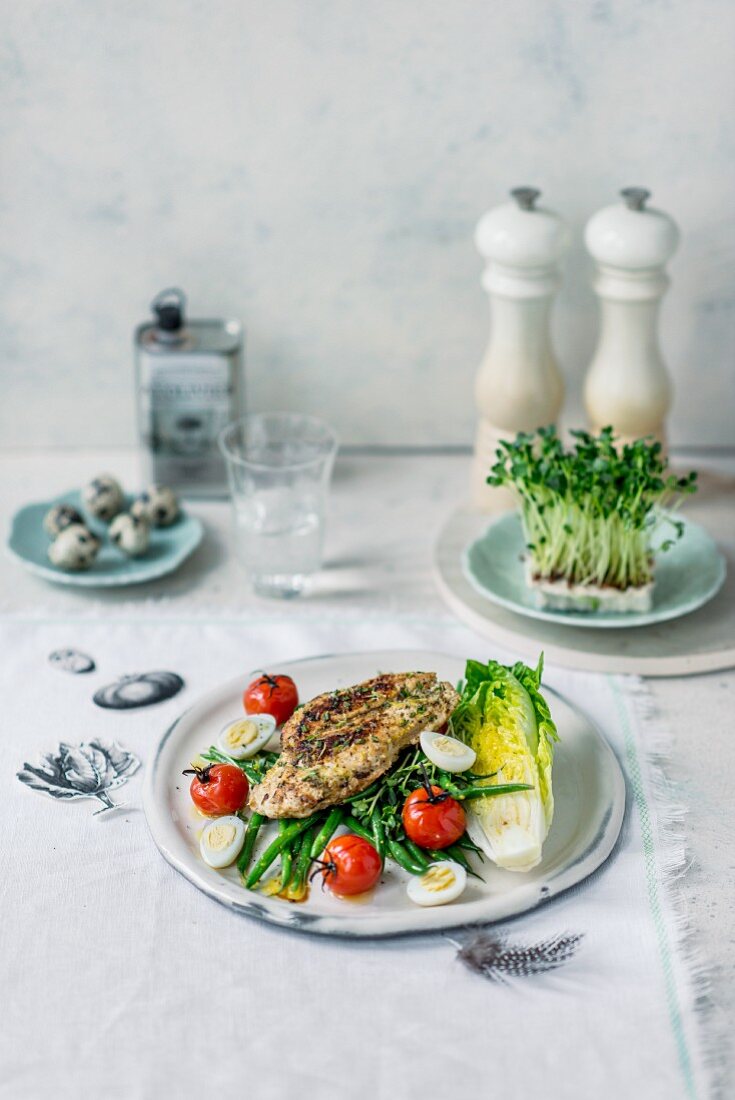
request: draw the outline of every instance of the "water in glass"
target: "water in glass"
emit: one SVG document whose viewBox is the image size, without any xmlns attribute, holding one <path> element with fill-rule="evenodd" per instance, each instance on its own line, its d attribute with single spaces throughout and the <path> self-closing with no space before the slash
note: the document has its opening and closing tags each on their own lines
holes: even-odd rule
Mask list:
<svg viewBox="0 0 735 1100">
<path fill-rule="evenodd" d="M 256 491 L 250 498 L 238 500 L 235 504 L 235 528 L 238 556 L 251 578 L 255 589 L 260 595 L 294 596 L 303 590 L 310 576 L 319 570 L 321 562 L 323 536 L 320 511 L 316 503 L 289 489 L 278 487 Z"/>
<path fill-rule="evenodd" d="M 337 444 L 334 433 L 318 419 L 294 414 L 261 414 L 244 418 L 225 429 L 220 438 L 220 445 L 227 462 L 232 501 L 237 554 L 256 592 L 262 596 L 291 597 L 301 593 L 321 566 L 326 494 Z"/>
</svg>

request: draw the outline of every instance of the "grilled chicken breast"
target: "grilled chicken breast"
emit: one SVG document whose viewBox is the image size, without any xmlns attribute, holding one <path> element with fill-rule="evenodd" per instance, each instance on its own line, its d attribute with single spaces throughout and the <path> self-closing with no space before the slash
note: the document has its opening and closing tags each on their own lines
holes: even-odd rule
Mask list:
<svg viewBox="0 0 735 1100">
<path fill-rule="evenodd" d="M 318 810 L 334 805 L 365 789 L 391 766 L 403 748 L 417 742 L 422 730 L 442 727 L 459 701 L 457 693 L 449 683 L 438 681 L 434 673 L 414 672 L 401 674 L 385 674 L 355 686 L 320 695 L 296 712 L 283 728 L 281 738 L 282 751 L 279 760 L 251 790 L 249 801 L 251 809 L 270 818 L 304 818 Z"/>
</svg>

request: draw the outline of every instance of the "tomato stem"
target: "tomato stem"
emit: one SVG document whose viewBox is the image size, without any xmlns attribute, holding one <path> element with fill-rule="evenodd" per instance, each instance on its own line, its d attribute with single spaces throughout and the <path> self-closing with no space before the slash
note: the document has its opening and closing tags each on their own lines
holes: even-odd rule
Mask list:
<svg viewBox="0 0 735 1100">
<path fill-rule="evenodd" d="M 277 679 L 261 669 L 260 681 L 266 683 L 270 689 L 270 695 L 278 686 Z"/>
<path fill-rule="evenodd" d="M 321 874 L 322 878 L 321 886 L 323 891 L 328 877 L 328 876 L 336 874 L 337 870 L 336 864 L 332 860 L 326 861 L 316 858 L 312 858 L 311 862 L 318 865 L 309 876 L 309 882 L 312 882 L 316 875 Z"/>
<path fill-rule="evenodd" d="M 433 805 L 443 802 L 449 797 L 449 793 L 445 790 L 441 790 L 439 794 L 435 794 L 425 765 L 421 763 L 420 767 L 422 774 L 422 784 L 427 796 L 426 801 Z"/>
<path fill-rule="evenodd" d="M 195 775 L 201 784 L 208 784 L 211 780 L 211 771 L 214 765 L 210 764 L 203 768 L 195 765 L 194 765 L 189 769 L 183 770 L 182 775 Z"/>
</svg>

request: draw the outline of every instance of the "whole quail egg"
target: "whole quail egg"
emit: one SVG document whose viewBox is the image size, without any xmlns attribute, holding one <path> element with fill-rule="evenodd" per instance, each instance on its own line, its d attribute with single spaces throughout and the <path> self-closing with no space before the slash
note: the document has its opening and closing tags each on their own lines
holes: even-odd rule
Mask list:
<svg viewBox="0 0 735 1100">
<path fill-rule="evenodd" d="M 50 537 L 54 538 L 64 529 L 73 524 L 80 524 L 84 525 L 84 518 L 74 506 L 66 503 L 62 503 L 53 506 L 46 514 L 43 521 L 44 529 Z"/>
<path fill-rule="evenodd" d="M 82 571 L 90 568 L 95 560 L 101 544 L 99 539 L 95 536 L 82 524 L 75 523 L 63 529 L 48 548 L 48 555 L 51 562 L 62 569 L 70 571 Z"/>
<path fill-rule="evenodd" d="M 82 492 L 82 498 L 85 506 L 93 516 L 108 523 L 124 508 L 124 494 L 119 482 L 109 474 L 102 474 L 90 481 Z"/>
<path fill-rule="evenodd" d="M 153 485 L 140 494 L 132 506 L 131 513 L 136 516 L 144 516 L 153 526 L 160 527 L 170 526 L 179 516 L 179 506 L 177 497 L 170 488 L 158 485 Z"/>
<path fill-rule="evenodd" d="M 125 554 L 130 557 L 137 557 L 143 555 L 148 549 L 150 538 L 150 527 L 147 519 L 142 516 L 137 516 L 127 512 L 116 515 L 110 526 L 109 533 L 111 541 Z"/>
</svg>

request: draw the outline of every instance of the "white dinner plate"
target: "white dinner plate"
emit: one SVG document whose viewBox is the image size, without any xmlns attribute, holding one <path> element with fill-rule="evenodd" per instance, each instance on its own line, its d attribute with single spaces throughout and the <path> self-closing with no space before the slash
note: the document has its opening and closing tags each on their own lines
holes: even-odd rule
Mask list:
<svg viewBox="0 0 735 1100">
<path fill-rule="evenodd" d="M 242 713 L 242 692 L 250 676 L 228 682 L 204 696 L 163 734 L 145 778 L 144 807 L 151 834 L 166 860 L 201 891 L 234 910 L 296 931 L 353 937 L 372 937 L 422 932 L 496 921 L 524 912 L 585 879 L 607 859 L 618 837 L 625 809 L 625 783 L 613 751 L 590 720 L 562 697 L 546 689 L 560 736 L 553 771 L 555 814 L 540 866 L 525 875 L 502 870 L 488 863 L 476 864 L 485 881 L 471 880 L 460 900 L 441 907 L 419 909 L 406 896 L 407 873 L 389 861 L 381 882 L 371 894 L 353 901 L 341 900 L 314 886 L 307 901 L 297 904 L 244 889 L 235 868 L 217 872 L 203 863 L 198 848 L 203 820 L 194 809 L 188 793 L 189 779 L 181 774 L 194 757 L 212 744 L 226 722 Z M 302 701 L 329 690 L 354 684 L 383 672 L 430 671 L 455 684 L 464 674 L 464 661 L 438 653 L 408 650 L 327 656 L 279 665 L 276 671 L 293 676 Z"/>
</svg>

